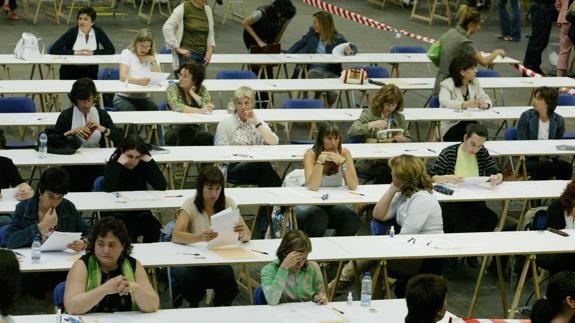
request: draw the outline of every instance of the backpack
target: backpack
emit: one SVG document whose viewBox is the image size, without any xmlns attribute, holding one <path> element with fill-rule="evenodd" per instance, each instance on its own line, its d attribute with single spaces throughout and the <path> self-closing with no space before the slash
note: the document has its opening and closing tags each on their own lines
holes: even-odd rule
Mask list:
<svg viewBox="0 0 575 323">
<path fill-rule="evenodd" d="M 40 50 L 39 44 L 42 39 L 37 37 L 33 34 L 28 32 L 23 32 L 21 38 L 16 45 L 14 50 L 14 54 L 17 59 L 27 60 L 36 59 L 40 58 L 43 55 L 45 47 L 43 40 L 42 43 L 42 50 Z"/>
<path fill-rule="evenodd" d="M 525 230 L 536 231 L 545 230 L 547 227 L 548 217 L 547 206 L 543 206 L 541 207 L 533 208 L 525 213 L 524 220 L 526 224 Z"/>
</svg>

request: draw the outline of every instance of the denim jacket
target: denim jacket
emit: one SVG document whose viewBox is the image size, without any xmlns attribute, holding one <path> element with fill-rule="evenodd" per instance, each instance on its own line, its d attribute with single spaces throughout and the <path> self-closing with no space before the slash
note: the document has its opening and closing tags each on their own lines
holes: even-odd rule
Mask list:
<svg viewBox="0 0 575 323">
<path fill-rule="evenodd" d="M 538 112 L 533 109 L 523 112 L 517 124 L 518 138 L 520 140 L 537 140 L 538 138 L 539 116 Z M 565 128 L 564 118 L 556 113 L 553 113 L 549 119 L 549 134 L 548 139 L 562 139 L 564 134 Z"/>
<path fill-rule="evenodd" d="M 12 221 L 6 233 L 6 247 L 12 249 L 30 247 L 35 237 L 40 234 L 38 226 L 38 207 L 39 200 L 36 195 L 32 198 L 21 202 L 16 205 L 15 212 L 12 217 Z M 82 237 L 87 237 L 91 231 L 91 229 L 76 209 L 73 203 L 66 199 L 63 199 L 56 209 L 58 219 L 58 223 L 55 228 L 56 231 L 65 232 L 82 232 Z"/>
<path fill-rule="evenodd" d="M 298 41 L 287 50 L 287 53 L 316 53 L 317 48 L 320 40 L 319 38 L 320 34 L 314 31 L 313 27 L 310 27 L 307 33 Z M 343 35 L 337 33 L 334 40 L 333 44 L 326 45 L 326 53 L 332 53 L 333 48 L 343 43 L 346 43 L 347 41 Z M 328 70 L 334 73 L 339 76 L 341 74 L 342 68 L 341 64 L 329 64 Z"/>
</svg>

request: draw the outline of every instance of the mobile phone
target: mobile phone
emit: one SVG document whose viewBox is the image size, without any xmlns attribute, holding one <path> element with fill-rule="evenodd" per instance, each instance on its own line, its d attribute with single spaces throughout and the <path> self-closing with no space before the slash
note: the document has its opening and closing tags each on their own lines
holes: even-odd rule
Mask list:
<svg viewBox="0 0 575 323">
<path fill-rule="evenodd" d="M 548 227 L 547 230 L 551 232 L 559 235 L 564 237 L 568 237 L 569 235 L 569 234 L 563 231 Z"/>
</svg>

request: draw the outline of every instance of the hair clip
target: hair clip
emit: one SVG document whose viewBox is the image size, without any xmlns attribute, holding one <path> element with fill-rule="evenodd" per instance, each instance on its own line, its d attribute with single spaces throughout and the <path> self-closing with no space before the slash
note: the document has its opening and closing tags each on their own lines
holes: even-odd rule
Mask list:
<svg viewBox="0 0 575 323">
<path fill-rule="evenodd" d="M 327 193 L 326 193 L 322 195 L 321 198 L 321 199 L 325 201 L 326 200 L 329 198 L 329 194 Z"/>
</svg>

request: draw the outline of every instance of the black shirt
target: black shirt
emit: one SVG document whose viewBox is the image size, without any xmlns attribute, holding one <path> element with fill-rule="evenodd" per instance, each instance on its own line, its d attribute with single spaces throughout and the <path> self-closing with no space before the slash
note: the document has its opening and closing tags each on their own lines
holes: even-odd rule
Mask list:
<svg viewBox="0 0 575 323">
<path fill-rule="evenodd" d="M 105 169 L 104 182 L 104 192 L 125 191 L 130 191 L 147 190 L 148 183 L 154 190 L 166 190 L 167 186 L 167 183 L 161 171 L 155 161 L 153 159 L 148 162 L 140 161 L 134 169 L 129 169 L 116 161 L 112 161 L 108 162 Z"/>
<path fill-rule="evenodd" d="M 11 159 L 4 157 L 0 157 L 0 189 L 11 188 L 9 187 L 14 187 L 24 182 L 21 177 L 18 169 L 14 164 Z"/>
</svg>

